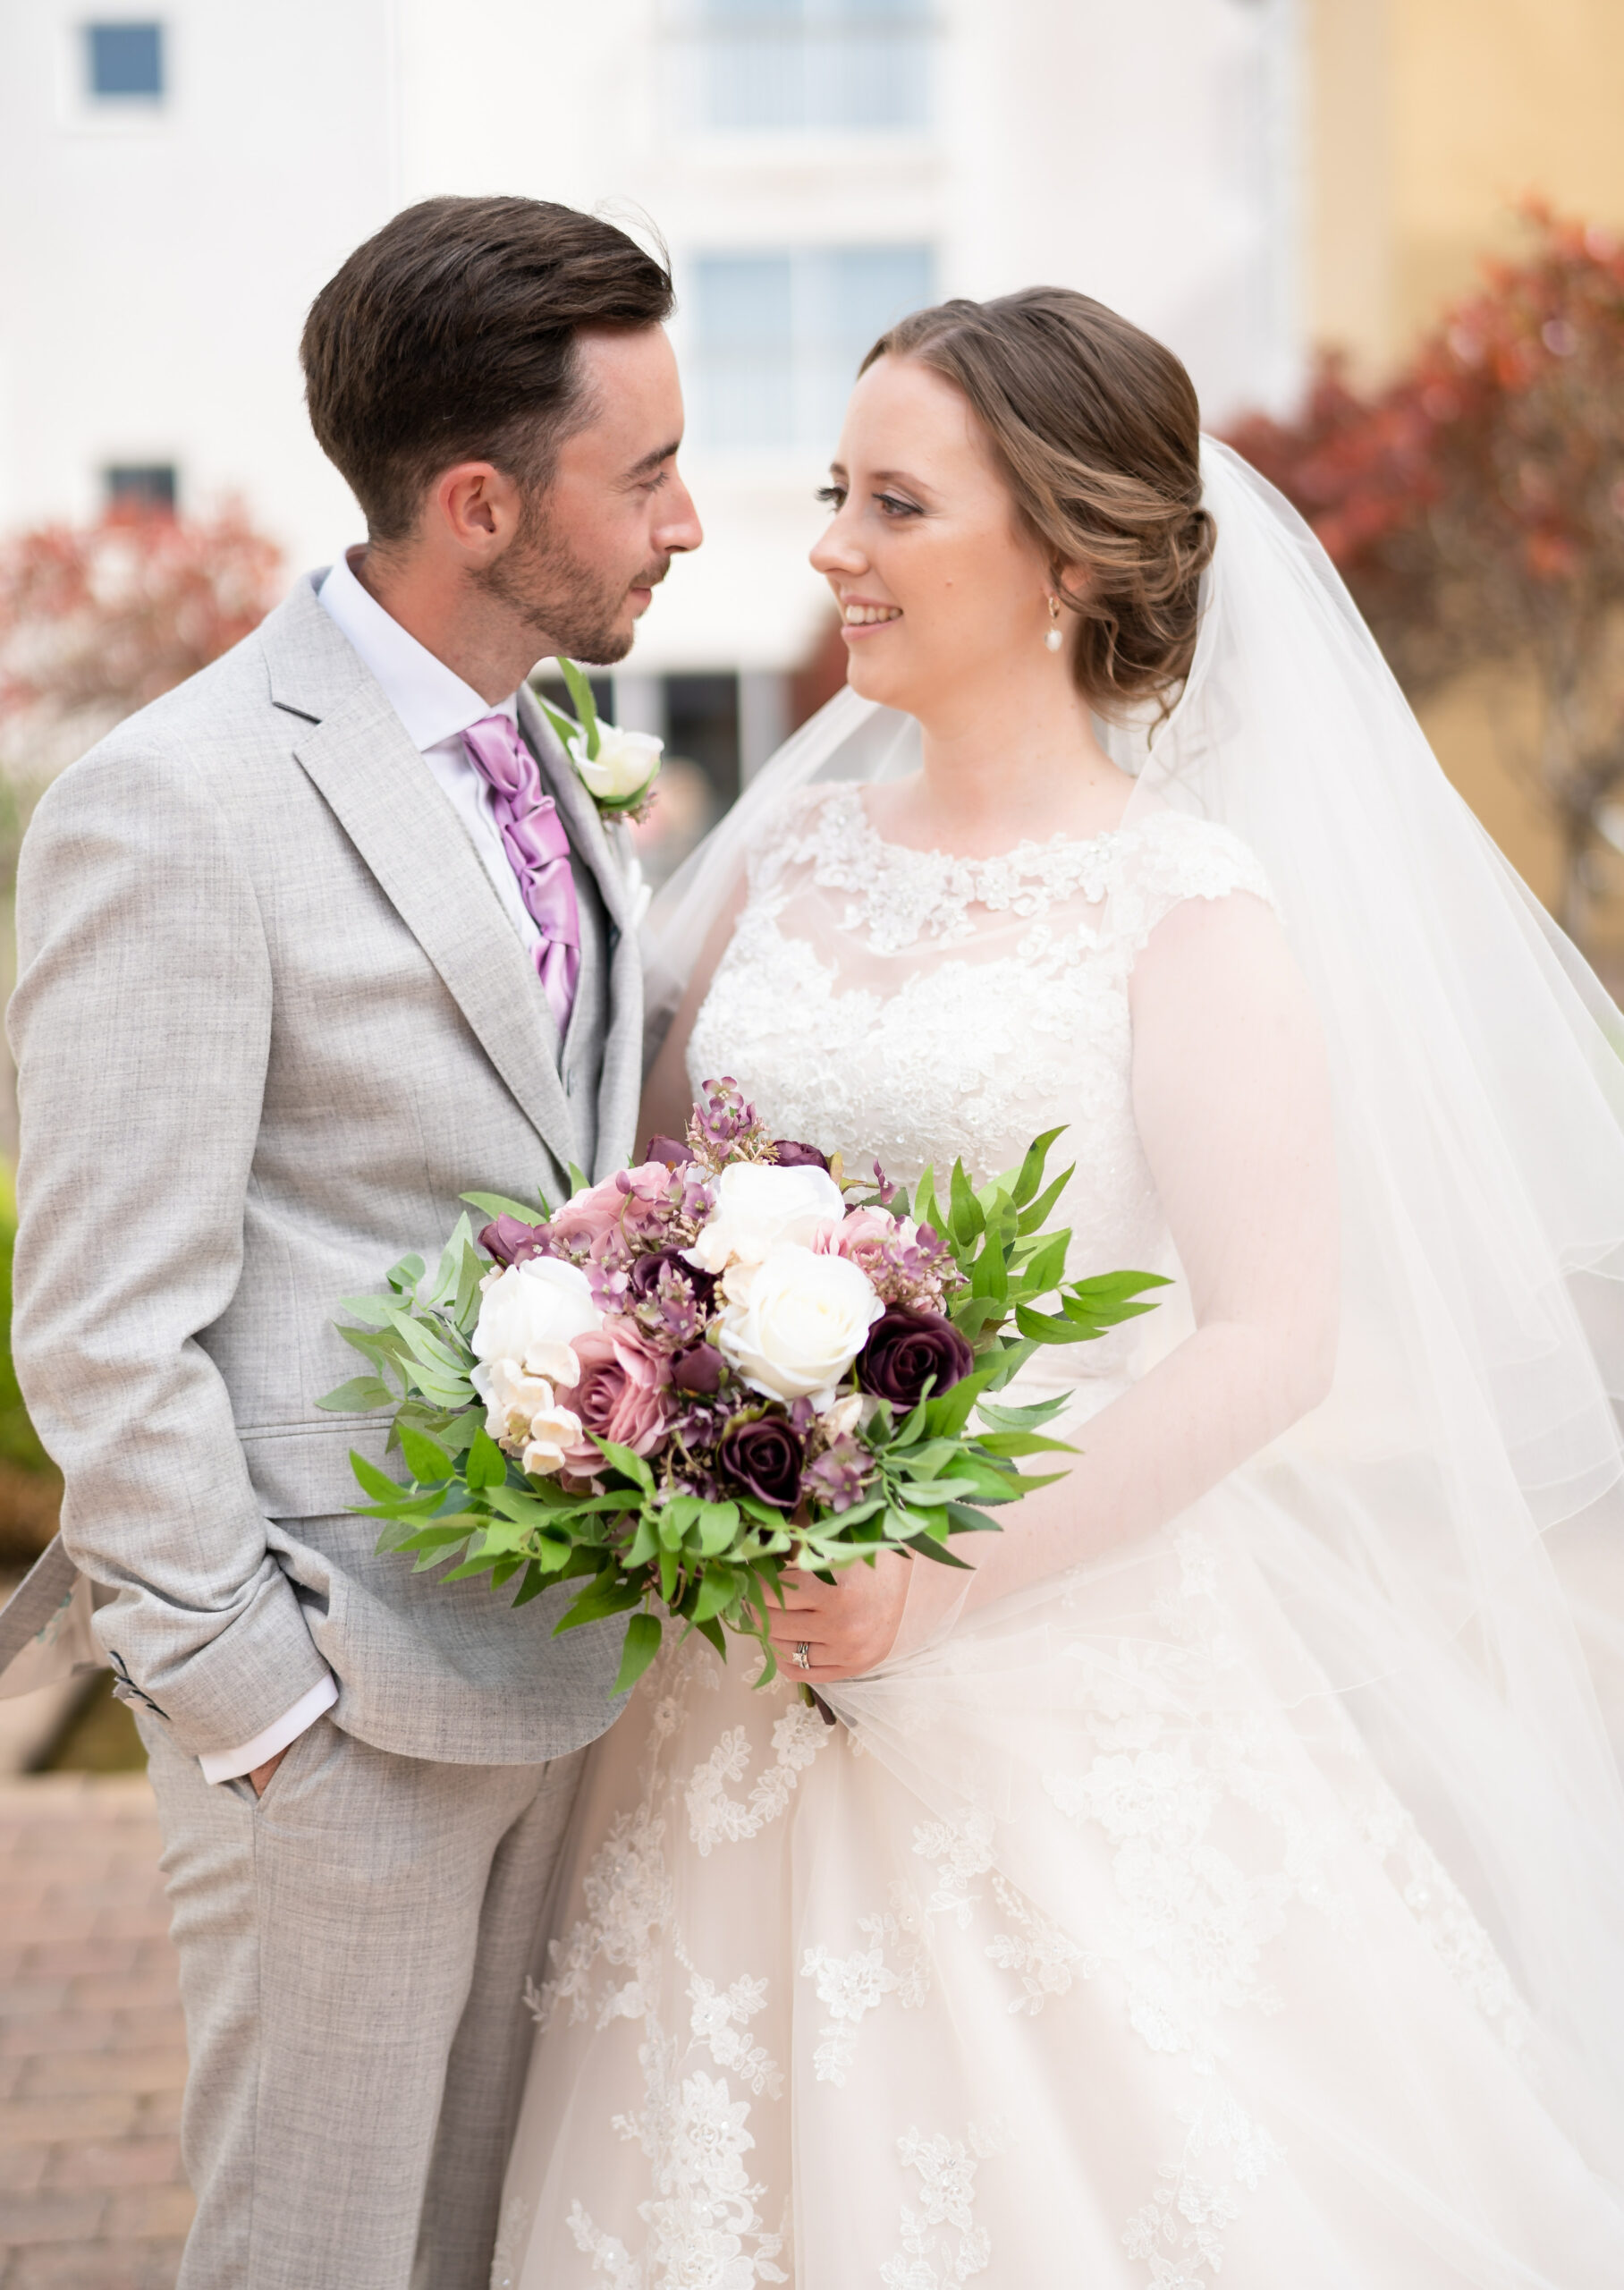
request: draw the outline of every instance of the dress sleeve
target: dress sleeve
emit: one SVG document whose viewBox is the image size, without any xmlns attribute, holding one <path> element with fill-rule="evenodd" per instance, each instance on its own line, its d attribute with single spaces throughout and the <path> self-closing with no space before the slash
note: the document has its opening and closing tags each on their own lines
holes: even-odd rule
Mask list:
<svg viewBox="0 0 1624 2290">
<path fill-rule="evenodd" d="M 1217 901 L 1237 894 L 1250 894 L 1273 910 L 1273 900 L 1262 864 L 1241 839 L 1221 825 L 1170 810 L 1155 813 L 1143 823 L 1112 906 L 1115 930 L 1131 966 L 1159 924 L 1178 906 L 1190 900 Z"/>
</svg>

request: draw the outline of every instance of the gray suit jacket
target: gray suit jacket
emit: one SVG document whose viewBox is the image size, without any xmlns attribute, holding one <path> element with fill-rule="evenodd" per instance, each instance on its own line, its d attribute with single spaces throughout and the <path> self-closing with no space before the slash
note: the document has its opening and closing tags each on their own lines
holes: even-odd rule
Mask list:
<svg viewBox="0 0 1624 2290">
<path fill-rule="evenodd" d="M 462 826 L 376 683 L 317 600 L 314 575 L 234 651 L 120 727 L 49 789 L 25 839 L 17 891 L 21 978 L 10 1013 L 21 1108 L 13 1347 L 26 1403 L 64 1479 L 63 1543 L 106 1595 L 95 1627 L 114 1668 L 188 1751 L 232 1748 L 275 1720 L 329 1667 L 341 1686 L 336 1721 L 375 1745 L 427 1759 L 505 1764 L 556 1756 L 605 1727 L 621 1632 L 612 1624 L 552 1636 L 565 1591 L 517 1610 L 479 1582 L 444 1589 L 397 1556 L 374 1556 L 375 1525 L 351 1516 L 351 1446 L 383 1460 L 380 1419 L 324 1415 L 316 1402 L 361 1364 L 331 1326 L 342 1296 L 377 1287 L 388 1265 L 410 1250 L 434 1260 L 469 1188 L 560 1198 L 572 1158 L 601 1176 L 628 1158 L 639 1088 L 641 976 L 622 865 L 594 806 L 525 694 L 520 720 L 571 835 L 583 922 L 582 981 L 562 1047 L 542 988 Z"/>
</svg>

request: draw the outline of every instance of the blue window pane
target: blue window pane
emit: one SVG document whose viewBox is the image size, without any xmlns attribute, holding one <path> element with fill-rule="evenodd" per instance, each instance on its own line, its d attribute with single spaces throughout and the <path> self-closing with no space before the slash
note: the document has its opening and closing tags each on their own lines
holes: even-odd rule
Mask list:
<svg viewBox="0 0 1624 2290">
<path fill-rule="evenodd" d="M 706 125 L 717 131 L 811 130 L 852 131 L 917 130 L 929 124 L 935 42 L 931 0 L 701 0 L 699 40 L 700 99 Z"/>
<path fill-rule="evenodd" d="M 923 245 L 836 250 L 833 259 L 835 325 L 842 347 L 860 358 L 890 325 L 933 300 L 934 261 L 931 249 Z"/>
<path fill-rule="evenodd" d="M 703 364 L 699 412 L 701 431 L 710 442 L 742 449 L 791 444 L 794 434 L 793 307 L 791 263 L 788 257 L 705 258 L 697 265 L 695 312 Z"/>
<path fill-rule="evenodd" d="M 900 317 L 934 300 L 934 256 L 928 245 L 802 250 L 784 254 L 706 257 L 696 263 L 691 304 L 696 331 L 698 432 L 706 445 L 735 449 L 807 445 L 830 451 L 858 363 L 876 337 Z"/>
<path fill-rule="evenodd" d="M 156 22 L 92 23 L 86 28 L 89 90 L 96 98 L 161 98 L 164 93 L 163 26 Z"/>
<path fill-rule="evenodd" d="M 106 501 L 109 506 L 139 505 L 173 511 L 177 499 L 177 474 L 173 464 L 112 465 L 104 471 Z"/>
</svg>

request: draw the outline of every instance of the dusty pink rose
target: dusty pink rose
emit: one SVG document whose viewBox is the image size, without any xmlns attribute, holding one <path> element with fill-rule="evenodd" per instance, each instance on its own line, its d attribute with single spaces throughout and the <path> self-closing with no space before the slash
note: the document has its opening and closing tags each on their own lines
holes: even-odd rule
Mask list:
<svg viewBox="0 0 1624 2290">
<path fill-rule="evenodd" d="M 558 1209 L 546 1228 L 551 1237 L 562 1241 L 580 1240 L 591 1245 L 599 1243 L 618 1224 L 626 1199 L 613 1178 L 576 1194 Z"/>
<path fill-rule="evenodd" d="M 887 1246 L 900 1238 L 898 1220 L 881 1209 L 859 1208 L 849 1210 L 839 1224 L 832 1226 L 813 1243 L 816 1252 L 837 1254 L 849 1259 L 872 1277 L 887 1261 Z"/>
<path fill-rule="evenodd" d="M 585 1430 L 647 1455 L 659 1444 L 672 1412 L 667 1396 L 671 1371 L 669 1359 L 647 1346 L 634 1322 L 615 1317 L 599 1330 L 579 1337 L 571 1344 L 582 1370 L 575 1386 L 559 1388 L 557 1400 L 579 1417 Z M 601 1453 L 588 1438 L 565 1458 L 565 1471 L 585 1476 L 603 1467 Z"/>
</svg>

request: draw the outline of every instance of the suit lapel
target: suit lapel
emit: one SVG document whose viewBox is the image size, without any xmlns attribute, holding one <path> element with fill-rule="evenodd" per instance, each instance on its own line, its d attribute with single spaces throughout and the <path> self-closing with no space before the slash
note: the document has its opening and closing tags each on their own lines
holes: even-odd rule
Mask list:
<svg viewBox="0 0 1624 2290">
<path fill-rule="evenodd" d="M 275 703 L 308 722 L 294 742 L 294 758 L 320 792 L 381 888 L 433 965 L 497 1070 L 562 1166 L 576 1156 L 575 1128 L 559 1073 L 556 1028 L 529 958 L 508 920 L 460 820 L 376 683 L 303 582 L 263 630 Z"/>
</svg>

